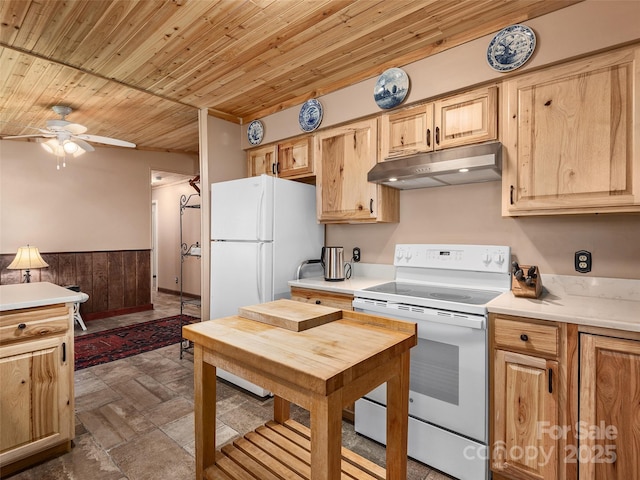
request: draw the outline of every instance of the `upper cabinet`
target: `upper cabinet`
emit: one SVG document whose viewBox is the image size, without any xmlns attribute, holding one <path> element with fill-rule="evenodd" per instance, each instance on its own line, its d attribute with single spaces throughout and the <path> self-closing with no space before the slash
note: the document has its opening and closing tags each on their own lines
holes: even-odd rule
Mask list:
<svg viewBox="0 0 640 480">
<path fill-rule="evenodd" d="M 466 93 L 449 97 L 429 103 L 382 115 L 381 120 L 380 161 L 394 157 L 493 140 L 497 139 L 497 87 L 492 86 L 474 90 Z"/>
<path fill-rule="evenodd" d="M 640 68 L 639 64 L 640 46 L 613 51 L 517 77 L 504 83 L 504 140 L 506 157 L 503 161 L 503 188 L 502 213 L 506 216 L 578 213 L 631 212 L 640 211 L 640 145 L 638 127 L 640 116 Z"/>
<path fill-rule="evenodd" d="M 367 174 L 377 161 L 377 119 L 370 119 L 319 132 L 315 135 L 315 159 L 317 163 L 316 182 L 318 221 L 325 223 L 388 222 L 399 222 L 399 191 L 385 186 L 368 183 Z"/>
<path fill-rule="evenodd" d="M 304 136 L 288 140 L 251 149 L 247 152 L 248 170 L 248 176 L 255 176 L 263 174 L 271 175 L 290 179 L 307 177 L 314 175 L 313 150 L 312 136 Z"/>
</svg>

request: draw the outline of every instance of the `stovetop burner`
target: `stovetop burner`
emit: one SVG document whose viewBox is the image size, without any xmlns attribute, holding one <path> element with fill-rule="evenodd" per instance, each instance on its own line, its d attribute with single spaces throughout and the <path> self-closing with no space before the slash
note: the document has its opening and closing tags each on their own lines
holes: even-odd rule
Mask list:
<svg viewBox="0 0 640 480">
<path fill-rule="evenodd" d="M 501 294 L 501 292 L 447 287 L 426 284 L 395 282 L 391 282 L 364 289 L 364 291 L 380 293 L 385 295 L 407 297 L 401 301 L 407 301 L 408 297 L 437 300 L 472 305 L 484 305 Z"/>
</svg>

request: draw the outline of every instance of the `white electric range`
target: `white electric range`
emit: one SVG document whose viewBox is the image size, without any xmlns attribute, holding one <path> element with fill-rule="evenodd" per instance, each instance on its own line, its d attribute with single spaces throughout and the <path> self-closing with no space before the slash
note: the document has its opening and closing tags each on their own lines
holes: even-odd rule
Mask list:
<svg viewBox="0 0 640 480">
<path fill-rule="evenodd" d="M 395 247 L 395 281 L 354 292 L 353 306 L 355 310 L 418 323 L 418 344 L 411 351 L 408 455 L 461 480 L 488 479 L 488 402 L 487 303 L 510 288 L 510 248 L 506 246 L 484 245 L 458 245 L 400 244 Z M 355 431 L 385 444 L 386 383 L 356 402 Z"/>
</svg>

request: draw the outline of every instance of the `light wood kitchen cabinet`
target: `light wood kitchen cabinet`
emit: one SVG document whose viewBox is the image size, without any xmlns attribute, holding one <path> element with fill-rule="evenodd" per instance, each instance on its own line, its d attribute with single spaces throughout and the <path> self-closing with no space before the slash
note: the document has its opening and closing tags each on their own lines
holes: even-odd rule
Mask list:
<svg viewBox="0 0 640 480">
<path fill-rule="evenodd" d="M 640 47 L 634 46 L 601 54 L 516 77 L 504 83 L 503 140 L 506 155 L 503 164 L 502 212 L 504 216 L 564 214 L 574 213 L 640 212 L 640 143 L 637 123 L 640 116 Z"/>
<path fill-rule="evenodd" d="M 497 87 L 492 86 L 477 89 L 470 92 L 449 97 L 425 104 L 386 114 L 381 117 L 380 160 L 421 152 L 425 152 L 497 139 Z"/>
<path fill-rule="evenodd" d="M 491 314 L 490 319 L 490 442 L 491 468 L 496 479 L 509 478 L 523 480 L 552 480 L 566 477 L 560 476 L 559 451 L 564 449 L 567 439 L 554 434 L 556 427 L 566 420 L 563 410 L 566 393 L 566 370 L 562 364 L 566 333 L 562 324 Z"/>
<path fill-rule="evenodd" d="M 295 287 L 291 287 L 291 299 L 302 302 L 316 304 L 346 310 L 353 310 L 352 306 L 353 296 L 348 294 Z"/>
<path fill-rule="evenodd" d="M 255 176 L 264 174 L 292 179 L 308 177 L 314 175 L 313 148 L 312 136 L 304 136 L 252 149 L 247 151 L 248 171 L 248 176 Z"/>
<path fill-rule="evenodd" d="M 366 177 L 369 171 L 377 163 L 377 119 L 370 119 L 319 132 L 315 137 L 315 158 L 318 167 L 316 173 L 317 211 L 319 221 L 323 223 L 395 222 L 399 222 L 399 191 L 386 186 L 369 183 Z"/>
<path fill-rule="evenodd" d="M 0 429 L 0 468 L 2 477 L 52 456 L 69 451 L 74 434 L 74 399 L 73 376 L 74 367 L 73 344 L 73 324 L 71 307 L 61 304 L 50 306 L 0 312 L 0 408 L 2 415 L 2 425 Z"/>
<path fill-rule="evenodd" d="M 578 446 L 574 456 L 579 460 L 579 480 L 623 480 L 640 477 L 640 341 L 606 336 L 582 333 L 580 337 L 580 424 L 582 428 Z"/>
<path fill-rule="evenodd" d="M 248 177 L 256 176 L 264 174 L 271 175 L 275 175 L 275 167 L 277 156 L 276 154 L 277 150 L 277 145 L 267 145 L 255 148 L 247 151 L 248 170 Z"/>
</svg>

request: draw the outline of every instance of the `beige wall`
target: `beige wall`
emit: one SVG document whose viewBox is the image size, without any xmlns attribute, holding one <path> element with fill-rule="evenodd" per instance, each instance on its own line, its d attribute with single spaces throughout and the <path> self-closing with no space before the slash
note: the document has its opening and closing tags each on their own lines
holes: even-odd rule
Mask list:
<svg viewBox="0 0 640 480">
<path fill-rule="evenodd" d="M 96 147 L 95 151 L 74 159 L 67 160 L 66 167 L 56 171 L 56 157 L 46 153 L 36 142 L 0 140 L 0 253 L 13 253 L 20 246 L 28 243 L 39 247 L 42 252 L 55 252 L 142 249 L 151 249 L 151 201 L 150 170 L 154 169 L 190 174 L 198 171 L 198 159 L 194 156 L 132 150 L 120 148 Z"/>
<path fill-rule="evenodd" d="M 181 286 L 174 279 L 180 280 L 181 263 L 180 254 L 180 204 L 182 194 L 187 198 L 194 194 L 189 200 L 188 205 L 201 205 L 201 197 L 197 195 L 197 191 L 186 182 L 159 187 L 152 188 L 152 200 L 157 204 L 157 225 L 158 247 L 157 288 L 178 292 Z M 182 240 L 188 247 L 197 242 L 201 243 L 201 209 L 186 208 L 183 212 L 182 219 Z M 201 260 L 196 257 L 185 257 L 182 270 L 183 292 L 200 296 L 200 284 Z"/>
<path fill-rule="evenodd" d="M 593 253 L 593 269 L 589 276 L 640 279 L 640 215 L 599 215 L 502 218 L 500 213 L 501 195 L 500 182 L 474 184 L 402 191 L 400 195 L 400 224 L 332 225 L 327 227 L 327 242 L 333 245 L 343 245 L 349 254 L 354 246 L 362 248 L 362 262 L 392 264 L 395 243 L 420 243 L 493 244 L 510 246 L 515 257 L 522 264 L 537 264 L 543 274 L 581 275 L 574 271 L 573 259 L 575 251 L 585 249 Z"/>
</svg>

